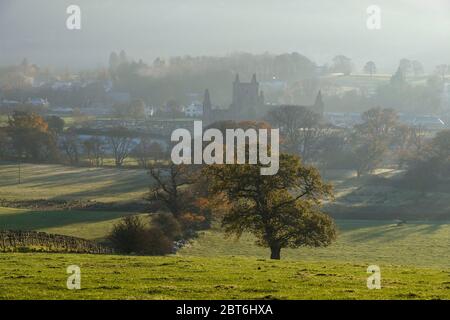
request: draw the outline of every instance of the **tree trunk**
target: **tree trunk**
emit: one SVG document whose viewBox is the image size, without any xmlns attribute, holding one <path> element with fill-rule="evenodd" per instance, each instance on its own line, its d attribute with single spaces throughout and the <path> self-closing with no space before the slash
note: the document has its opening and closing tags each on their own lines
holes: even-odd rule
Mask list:
<svg viewBox="0 0 450 320">
<path fill-rule="evenodd" d="M 278 245 L 273 245 L 270 247 L 271 251 L 271 257 L 269 258 L 273 259 L 280 260 L 281 257 L 280 253 L 281 251 L 281 247 Z"/>
</svg>

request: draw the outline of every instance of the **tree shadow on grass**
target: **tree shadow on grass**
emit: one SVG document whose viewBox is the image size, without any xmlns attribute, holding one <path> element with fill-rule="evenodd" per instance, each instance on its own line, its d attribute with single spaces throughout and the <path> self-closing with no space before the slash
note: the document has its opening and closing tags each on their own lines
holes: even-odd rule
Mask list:
<svg viewBox="0 0 450 320">
<path fill-rule="evenodd" d="M 143 195 L 152 180 L 143 173 L 143 177 L 136 176 L 136 174 L 125 175 L 109 174 L 104 174 L 100 175 L 96 174 L 90 175 L 88 173 L 80 175 L 79 173 L 65 173 L 67 174 L 58 175 L 43 179 L 35 178 L 26 180 L 19 188 L 26 194 L 28 190 L 40 198 L 59 200 L 77 199 L 78 198 L 87 200 L 88 199 L 92 200 L 98 197 L 107 197 L 142 191 Z M 7 187 L 3 183 L 2 187 Z M 51 197 L 48 196 L 50 193 Z"/>
<path fill-rule="evenodd" d="M 93 186 L 89 189 L 78 191 L 80 190 L 73 190 L 69 192 L 62 193 L 51 198 L 53 200 L 80 199 L 90 200 L 94 200 L 98 198 L 106 198 L 117 197 L 117 200 L 122 200 L 125 195 L 129 193 L 135 193 L 140 192 L 143 194 L 137 199 L 128 199 L 131 200 L 139 200 L 144 198 L 146 193 L 149 189 L 150 183 L 146 184 L 138 184 L 135 179 L 131 178 L 125 178 L 117 180 L 110 184 L 101 186 Z"/>
<path fill-rule="evenodd" d="M 85 211 L 24 211 L 26 212 L 0 215 L 0 229 L 7 230 L 7 229 L 14 230 L 36 230 L 48 228 L 61 227 L 77 223 L 91 223 L 111 220 L 125 216 L 128 213 L 120 212 Z"/>
<path fill-rule="evenodd" d="M 54 199 L 63 199 L 81 197 L 89 197 L 93 190 L 97 190 L 94 195 L 103 195 L 107 196 L 111 194 L 122 193 L 137 192 L 148 186 L 151 181 L 144 170 L 138 170 L 94 168 L 62 167 L 55 166 L 37 165 L 36 166 L 24 165 L 22 172 L 22 184 L 18 186 L 18 178 L 10 172 L 14 168 L 6 167 L 0 168 L 0 188 L 6 188 L 13 185 L 19 192 L 27 193 L 27 190 L 37 194 L 42 193 L 42 198 L 48 198 L 48 194 L 54 193 Z"/>
<path fill-rule="evenodd" d="M 398 240 L 405 239 L 408 237 L 420 234 L 430 234 L 438 229 L 441 224 L 439 223 L 431 224 L 409 224 L 398 226 L 394 224 L 388 224 L 377 227 L 373 229 L 361 230 L 354 233 L 346 234 L 346 238 L 350 241 L 355 242 L 365 242 L 369 241 L 388 242 L 393 242 Z"/>
<path fill-rule="evenodd" d="M 436 222 L 434 223 L 425 225 L 427 226 L 417 231 L 417 233 L 426 234 L 431 235 L 431 234 L 439 232 L 441 228 L 447 228 L 448 230 L 448 237 L 450 242 L 450 222 Z"/>
</svg>

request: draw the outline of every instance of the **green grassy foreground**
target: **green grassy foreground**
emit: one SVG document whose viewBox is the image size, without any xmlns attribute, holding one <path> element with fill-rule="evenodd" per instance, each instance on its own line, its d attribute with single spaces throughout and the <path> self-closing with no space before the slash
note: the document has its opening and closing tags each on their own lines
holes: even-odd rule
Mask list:
<svg viewBox="0 0 450 320">
<path fill-rule="evenodd" d="M 381 290 L 369 290 L 366 285 L 368 275 L 366 271 L 368 266 L 364 264 L 347 263 L 286 261 L 273 261 L 261 259 L 232 257 L 218 258 L 181 257 L 177 256 L 163 257 L 139 257 L 57 254 L 0 254 L 0 299 L 406 299 L 450 299 L 450 270 L 404 267 L 381 264 Z M 66 285 L 67 277 L 66 270 L 67 266 L 76 264 L 81 268 L 81 290 L 67 290 Z"/>
</svg>

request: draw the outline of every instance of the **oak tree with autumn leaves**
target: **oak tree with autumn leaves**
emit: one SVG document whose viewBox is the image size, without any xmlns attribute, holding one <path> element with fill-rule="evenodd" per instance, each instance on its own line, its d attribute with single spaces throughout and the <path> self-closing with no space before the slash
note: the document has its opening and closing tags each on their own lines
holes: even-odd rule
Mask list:
<svg viewBox="0 0 450 320">
<path fill-rule="evenodd" d="M 12 148 L 16 156 L 16 157 L 34 161 L 42 161 L 51 159 L 56 157 L 57 152 L 55 135 L 49 128 L 48 124 L 39 114 L 16 111 L 8 120 L 8 125 L 6 129 L 11 140 Z"/>
<path fill-rule="evenodd" d="M 208 183 L 208 189 L 211 196 L 220 196 L 225 198 L 231 208 L 222 216 L 222 225 L 227 233 L 239 236 L 245 232 L 249 232 L 256 236 L 257 244 L 271 248 L 271 259 L 281 259 L 281 248 L 296 248 L 302 246 L 327 246 L 336 238 L 335 224 L 329 216 L 321 211 L 321 206 L 323 199 L 332 198 L 332 187 L 322 181 L 320 174 L 316 168 L 302 164 L 300 158 L 294 155 L 280 154 L 280 170 L 276 175 L 268 176 L 260 175 L 260 165 L 216 165 L 206 166 L 203 170 L 205 179 Z"/>
</svg>

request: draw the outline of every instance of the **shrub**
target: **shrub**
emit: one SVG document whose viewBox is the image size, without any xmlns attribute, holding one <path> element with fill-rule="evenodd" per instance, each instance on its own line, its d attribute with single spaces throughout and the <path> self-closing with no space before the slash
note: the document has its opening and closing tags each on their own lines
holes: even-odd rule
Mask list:
<svg viewBox="0 0 450 320">
<path fill-rule="evenodd" d="M 163 232 L 165 236 L 171 239 L 178 239 L 181 237 L 182 233 L 182 229 L 180 224 L 178 220 L 170 213 L 159 213 L 154 216 L 152 220 L 152 225 L 157 228 L 158 228 Z"/>
<path fill-rule="evenodd" d="M 147 228 L 138 216 L 125 216 L 119 223 L 115 225 L 112 231 L 108 237 L 113 247 L 119 252 L 130 254 L 129 253 L 155 255 L 164 255 L 172 252 L 173 248 L 173 240 L 168 236 L 164 232 L 159 225 L 149 228 Z"/>
<path fill-rule="evenodd" d="M 173 240 L 166 236 L 162 230 L 158 227 L 153 227 L 147 230 L 146 229 L 145 237 L 144 242 L 145 240 L 145 245 L 142 252 L 143 254 L 152 255 L 163 255 L 168 254 L 172 252 L 174 247 L 173 244 Z"/>
<path fill-rule="evenodd" d="M 403 179 L 402 184 L 407 187 L 418 190 L 424 193 L 431 191 L 438 185 L 439 181 L 439 171 L 441 167 L 439 161 L 434 158 L 424 160 L 418 160 L 411 164 Z"/>
<path fill-rule="evenodd" d="M 118 251 L 124 253 L 138 253 L 143 251 L 144 246 L 146 229 L 145 226 L 138 216 L 126 216 L 118 223 L 114 226 L 112 231 L 108 237 L 113 247 Z"/>
</svg>

